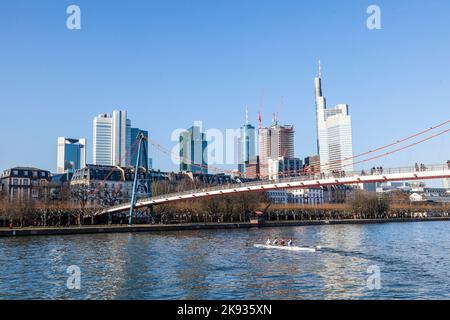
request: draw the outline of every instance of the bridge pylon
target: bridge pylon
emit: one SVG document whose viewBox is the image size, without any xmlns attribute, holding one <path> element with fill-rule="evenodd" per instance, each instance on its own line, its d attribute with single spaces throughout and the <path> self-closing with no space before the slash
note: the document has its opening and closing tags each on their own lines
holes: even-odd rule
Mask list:
<svg viewBox="0 0 450 320">
<path fill-rule="evenodd" d="M 148 152 L 146 144 L 144 143 L 147 138 L 141 130 L 137 136 L 138 142 L 138 150 L 136 159 L 134 179 L 130 206 L 129 217 L 129 225 L 133 225 L 133 217 L 136 201 L 136 192 L 138 176 L 140 166 L 141 162 L 145 170 L 146 182 L 147 196 L 152 198 L 151 184 L 151 180 L 150 173 L 148 167 Z M 149 209 L 153 212 L 153 206 Z"/>
</svg>

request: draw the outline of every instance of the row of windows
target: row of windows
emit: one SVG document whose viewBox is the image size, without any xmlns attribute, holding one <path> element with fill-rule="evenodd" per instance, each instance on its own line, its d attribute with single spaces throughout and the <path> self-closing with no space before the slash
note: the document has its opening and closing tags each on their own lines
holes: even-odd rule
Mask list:
<svg viewBox="0 0 450 320">
<path fill-rule="evenodd" d="M 49 176 L 49 173 L 45 171 L 38 171 L 32 170 L 34 171 L 28 170 L 20 170 L 15 169 L 11 170 L 8 170 L 4 172 L 4 175 L 7 176 L 12 174 L 14 176 L 19 176 L 20 172 L 21 174 L 22 172 L 23 176 L 29 177 L 27 176 L 32 176 L 33 178 L 37 178 L 42 177 L 40 178 L 45 178 Z"/>
</svg>

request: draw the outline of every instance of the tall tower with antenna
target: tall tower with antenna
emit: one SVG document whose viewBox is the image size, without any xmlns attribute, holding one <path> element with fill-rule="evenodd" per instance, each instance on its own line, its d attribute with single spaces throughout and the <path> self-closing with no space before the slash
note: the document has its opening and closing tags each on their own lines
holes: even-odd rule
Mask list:
<svg viewBox="0 0 450 320">
<path fill-rule="evenodd" d="M 256 134 L 255 127 L 249 123 L 248 109 L 246 106 L 245 115 L 245 124 L 240 128 L 240 132 L 238 140 L 238 169 L 242 177 L 247 177 L 247 171 L 246 169 L 248 164 L 253 164 L 253 162 L 256 162 Z"/>
<path fill-rule="evenodd" d="M 353 155 L 352 142 L 352 128 L 351 117 L 349 113 L 347 104 L 340 104 L 333 108 L 327 108 L 326 101 L 322 89 L 322 65 L 320 59 L 318 62 L 318 75 L 314 80 L 315 88 L 316 122 L 317 138 L 317 150 L 320 160 L 321 172 L 340 171 L 353 171 L 353 164 L 346 159 L 351 159 Z"/>
</svg>

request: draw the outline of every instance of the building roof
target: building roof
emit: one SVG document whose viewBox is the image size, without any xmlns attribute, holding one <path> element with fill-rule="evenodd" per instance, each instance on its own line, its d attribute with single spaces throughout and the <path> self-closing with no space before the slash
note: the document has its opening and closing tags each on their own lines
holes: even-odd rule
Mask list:
<svg viewBox="0 0 450 320">
<path fill-rule="evenodd" d="M 19 167 L 14 167 L 6 170 L 27 170 L 34 171 L 32 170 L 44 171 L 48 171 L 48 170 L 36 168 L 34 167 L 27 167 L 17 166 Z"/>
</svg>

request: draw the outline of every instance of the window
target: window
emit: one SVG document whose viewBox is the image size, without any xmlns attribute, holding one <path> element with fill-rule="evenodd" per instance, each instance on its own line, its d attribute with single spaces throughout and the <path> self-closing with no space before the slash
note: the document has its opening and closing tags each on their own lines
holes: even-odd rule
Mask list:
<svg viewBox="0 0 450 320">
<path fill-rule="evenodd" d="M 23 186 L 28 186 L 29 184 L 29 180 L 27 179 L 23 179 L 22 182 Z"/>
<path fill-rule="evenodd" d="M 19 179 L 13 179 L 12 182 L 13 185 L 16 186 L 18 185 Z"/>
<path fill-rule="evenodd" d="M 46 175 L 47 174 L 43 171 L 42 173 L 41 171 L 41 177 L 45 177 Z"/>
<path fill-rule="evenodd" d="M 28 176 L 28 171 L 24 171 L 24 176 Z"/>
<path fill-rule="evenodd" d="M 38 176 L 38 172 L 36 171 L 34 171 L 32 172 L 33 178 L 37 178 Z"/>
<path fill-rule="evenodd" d="M 33 189 L 32 192 L 32 197 L 34 198 L 38 198 L 38 190 L 37 189 Z"/>
<path fill-rule="evenodd" d="M 18 175 L 18 170 L 13 170 L 13 175 L 17 175 L 16 176 Z"/>
</svg>

